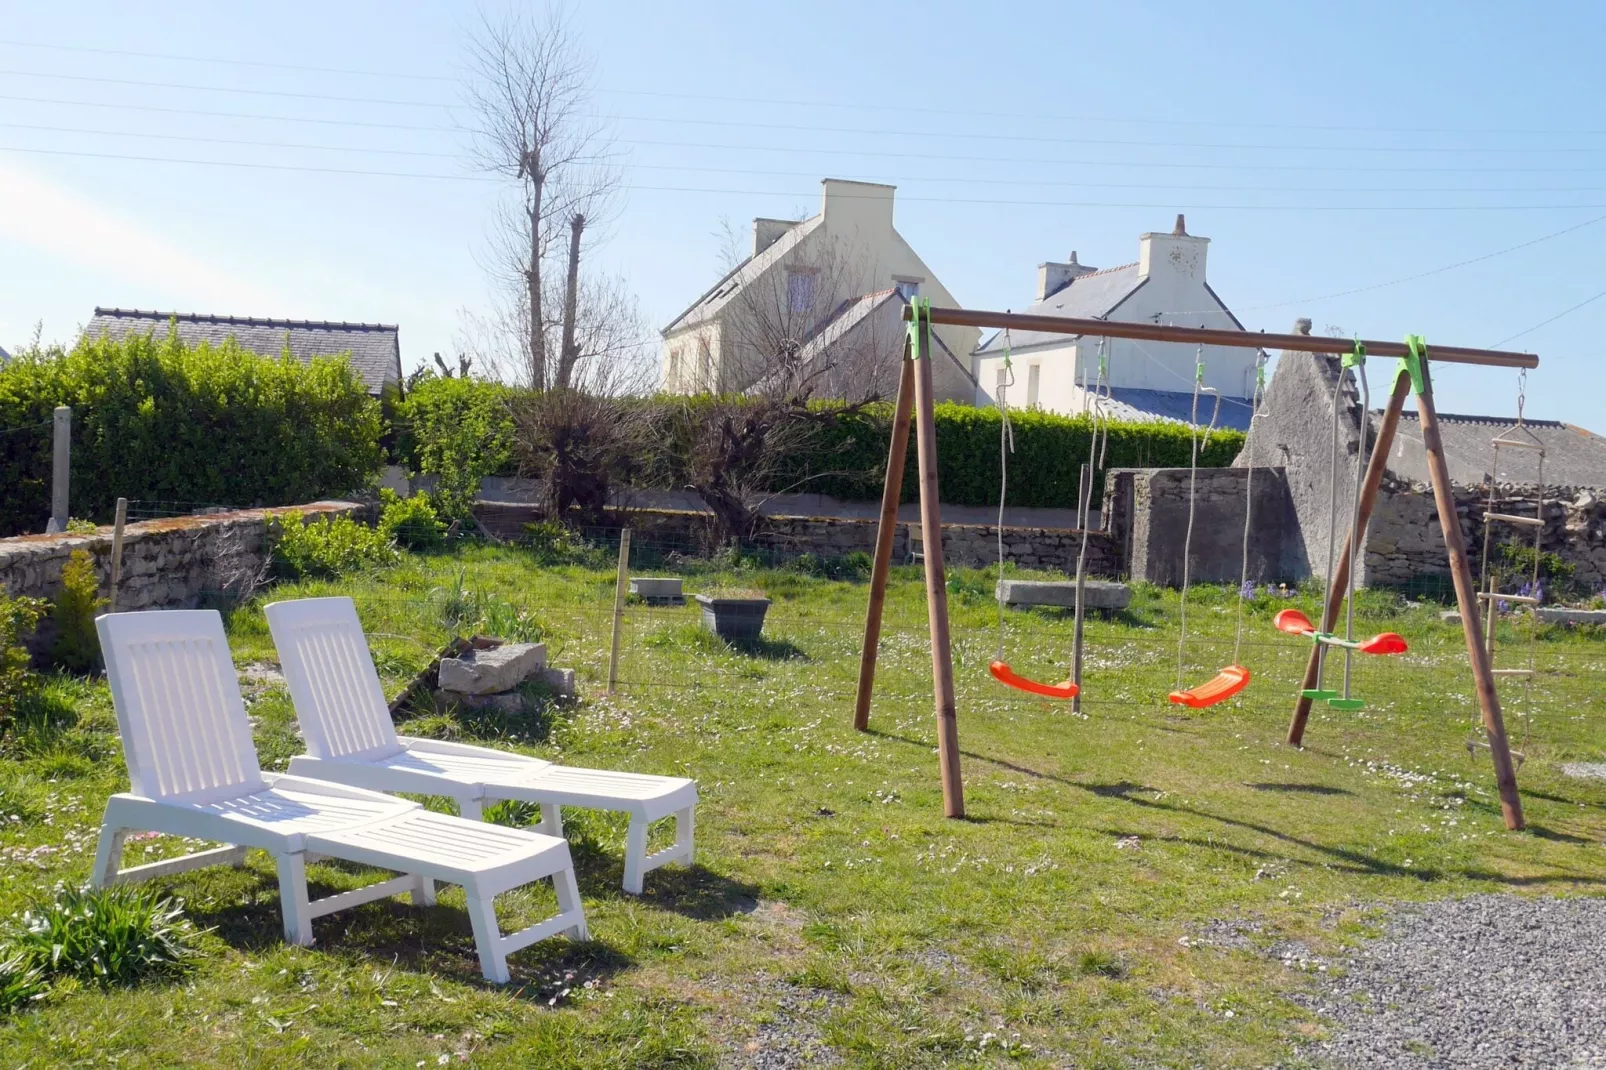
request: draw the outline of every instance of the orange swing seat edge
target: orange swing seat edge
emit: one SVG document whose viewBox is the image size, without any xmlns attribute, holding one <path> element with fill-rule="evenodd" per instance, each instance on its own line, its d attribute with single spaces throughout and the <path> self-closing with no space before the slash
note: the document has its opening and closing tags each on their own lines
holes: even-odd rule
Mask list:
<svg viewBox="0 0 1606 1070">
<path fill-rule="evenodd" d="M 1076 684 L 1068 679 L 1057 685 L 1040 683 L 1021 676 L 1013 671 L 1007 663 L 1000 660 L 993 660 L 989 666 L 989 671 L 994 678 L 1006 686 L 1045 697 L 1057 699 L 1068 699 L 1076 697 L 1079 690 Z"/>
<path fill-rule="evenodd" d="M 1196 688 L 1171 692 L 1168 697 L 1172 703 L 1196 709 L 1206 708 L 1237 694 L 1249 684 L 1251 677 L 1250 671 L 1245 666 L 1233 665 L 1225 668 L 1213 679 Z"/>
</svg>

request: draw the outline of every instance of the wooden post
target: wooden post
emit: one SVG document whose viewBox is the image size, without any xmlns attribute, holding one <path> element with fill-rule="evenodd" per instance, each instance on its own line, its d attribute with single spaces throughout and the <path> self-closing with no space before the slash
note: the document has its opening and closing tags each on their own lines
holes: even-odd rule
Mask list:
<svg viewBox="0 0 1606 1070">
<path fill-rule="evenodd" d="M 920 317 L 915 325 L 919 333 L 914 362 L 916 427 L 924 565 L 932 655 L 934 699 L 945 816 L 958 819 L 964 816 L 963 784 L 960 767 L 955 694 L 947 607 L 940 510 L 937 448 L 934 423 L 934 391 L 929 318 Z"/>
<path fill-rule="evenodd" d="M 1084 642 L 1085 550 L 1087 538 L 1093 477 L 1092 464 L 1083 464 L 1080 469 L 1077 521 L 1077 526 L 1081 533 L 1083 553 L 1079 554 L 1076 581 L 1073 639 L 1073 663 L 1072 678 L 1077 690 L 1072 699 L 1072 713 L 1080 713 Z"/>
<path fill-rule="evenodd" d="M 613 694 L 617 687 L 624 602 L 628 581 L 631 529 L 625 527 L 621 532 L 612 623 L 607 686 L 607 694 Z"/>
<path fill-rule="evenodd" d="M 117 612 L 121 572 L 121 560 L 128 501 L 125 497 L 120 497 L 116 500 L 113 537 L 110 567 L 110 586 L 108 612 Z"/>
<path fill-rule="evenodd" d="M 1496 684 L 1484 638 L 1475 585 L 1465 547 L 1432 398 L 1432 388 L 1428 359 L 1421 359 L 1422 390 L 1417 394 L 1418 414 L 1429 473 L 1447 552 L 1467 649 L 1495 773 L 1506 828 L 1520 831 L 1525 824 Z"/>
<path fill-rule="evenodd" d="M 1369 522 L 1381 481 L 1386 469 L 1406 397 L 1410 390 L 1409 375 L 1399 375 L 1382 416 L 1360 494 L 1359 525 L 1363 535 Z M 1335 626 L 1344 600 L 1351 563 L 1350 539 L 1345 537 L 1326 598 L 1320 629 L 1330 633 Z M 1302 696 L 1297 699 L 1294 713 L 1288 729 L 1287 743 L 1300 747 L 1312 704 L 1312 699 Z M 1312 643 L 1301 690 L 1315 689 L 1321 660 L 1326 652 L 1323 644 Z"/>
<path fill-rule="evenodd" d="M 55 406 L 53 413 L 52 484 L 51 513 L 47 526 L 47 533 L 58 533 L 66 530 L 70 514 L 69 506 L 70 454 L 72 409 L 67 406 Z"/>
<path fill-rule="evenodd" d="M 896 531 L 914 399 L 914 369 L 906 343 L 892 425 L 878 531 L 875 547 L 853 725 L 857 731 L 867 730 L 892 551 Z"/>
</svg>

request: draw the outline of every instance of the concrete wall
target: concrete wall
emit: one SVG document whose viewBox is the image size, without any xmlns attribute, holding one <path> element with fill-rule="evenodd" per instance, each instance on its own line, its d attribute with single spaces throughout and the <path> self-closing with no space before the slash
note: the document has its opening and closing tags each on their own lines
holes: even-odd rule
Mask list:
<svg viewBox="0 0 1606 1070">
<path fill-rule="evenodd" d="M 1198 469 L 1196 485 L 1191 482 L 1189 469 L 1113 469 L 1107 477 L 1105 507 L 1113 537 L 1131 580 L 1179 587 L 1183 577 L 1183 554 L 1188 526 L 1190 489 L 1193 485 L 1193 531 L 1189 561 L 1190 583 L 1238 583 L 1243 573 L 1244 530 L 1251 489 L 1248 578 L 1258 583 L 1294 579 L 1289 534 L 1293 519 L 1286 481 L 1279 469 L 1250 469 Z"/>
<path fill-rule="evenodd" d="M 290 508 L 241 510 L 208 515 L 152 520 L 128 525 L 125 529 L 118 608 L 128 610 L 191 605 L 204 593 L 243 590 L 262 576 L 269 553 L 268 534 L 275 518 L 296 509 L 309 517 L 360 514 L 366 507 L 351 502 L 320 502 Z M 53 597 L 59 591 L 62 568 L 76 549 L 91 552 L 105 594 L 109 592 L 112 528 L 103 526 L 95 535 L 34 535 L 0 540 L 0 587 L 13 596 Z"/>
</svg>

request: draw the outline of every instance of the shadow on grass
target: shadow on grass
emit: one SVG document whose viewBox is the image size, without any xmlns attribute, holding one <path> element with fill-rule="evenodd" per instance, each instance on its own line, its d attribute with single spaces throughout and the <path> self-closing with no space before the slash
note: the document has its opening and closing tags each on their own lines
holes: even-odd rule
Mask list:
<svg viewBox="0 0 1606 1070">
<path fill-rule="evenodd" d="M 634 896 L 624 892 L 621 886 L 622 865 L 618 859 L 610 859 L 611 864 L 598 870 L 581 865 L 582 886 L 586 894 L 599 898 L 624 899 L 680 914 L 697 921 L 712 921 L 751 913 L 758 908 L 760 891 L 756 886 L 732 879 L 699 865 L 688 867 L 672 865 L 651 871 L 645 876 L 643 895 Z M 586 880 L 588 872 L 597 879 Z"/>
<path fill-rule="evenodd" d="M 314 922 L 317 950 L 371 960 L 376 965 L 395 965 L 408 970 L 445 976 L 461 983 L 494 987 L 483 978 L 468 914 L 459 906 L 416 907 L 406 899 L 394 897 L 340 911 Z M 635 964 L 632 958 L 603 943 L 560 938 L 540 941 L 508 959 L 515 980 L 504 991 L 544 1003 L 558 995 L 560 990 L 619 973 Z M 237 950 L 256 952 L 283 944 L 284 938 L 276 878 L 272 873 L 246 869 L 245 900 L 207 910 L 190 900 L 188 916 Z M 309 874 L 309 895 L 313 900 L 344 891 L 347 886 L 328 883 L 313 869 Z M 370 883 L 375 875 L 364 872 L 362 882 Z"/>
<path fill-rule="evenodd" d="M 1408 877 L 1428 881 L 1437 880 L 1447 875 L 1516 887 L 1532 887 L 1556 884 L 1606 886 L 1606 877 L 1563 869 L 1548 875 L 1520 877 L 1467 867 L 1447 873 L 1424 868 L 1408 868 L 1351 848 L 1323 844 L 1268 825 L 1157 799 L 1139 798 L 1143 794 L 1160 794 L 1160 790 L 1125 780 L 1108 783 L 1093 783 L 1073 780 L 997 758 L 961 749 L 965 757 L 1007 769 L 1035 779 L 1051 781 L 1107 799 L 1114 799 L 1150 810 L 1192 816 L 1267 836 L 1337 860 L 1335 869 L 1365 875 Z M 929 750 L 929 745 L 903 736 L 871 730 L 871 734 Z M 1574 840 L 1559 833 L 1539 834 L 1546 838 Z M 1227 846 L 1212 843 L 1204 845 L 1214 848 Z"/>
<path fill-rule="evenodd" d="M 788 640 L 760 636 L 752 639 L 733 639 L 725 641 L 733 652 L 760 659 L 774 661 L 810 661 L 808 653 Z"/>
<path fill-rule="evenodd" d="M 1328 796 L 1342 795 L 1353 796 L 1354 792 L 1341 788 L 1325 785 L 1317 784 L 1282 782 L 1257 782 L 1244 784 L 1253 790 Z"/>
</svg>

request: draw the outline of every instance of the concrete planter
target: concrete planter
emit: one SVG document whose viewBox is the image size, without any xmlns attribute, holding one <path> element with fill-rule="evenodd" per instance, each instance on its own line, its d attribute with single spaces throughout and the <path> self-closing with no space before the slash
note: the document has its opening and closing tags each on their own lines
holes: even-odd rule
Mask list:
<svg viewBox="0 0 1606 1070">
<path fill-rule="evenodd" d="M 701 607 L 702 624 L 725 640 L 751 640 L 760 637 L 767 610 L 771 603 L 768 598 L 724 597 L 699 594 L 694 597 Z"/>
</svg>

